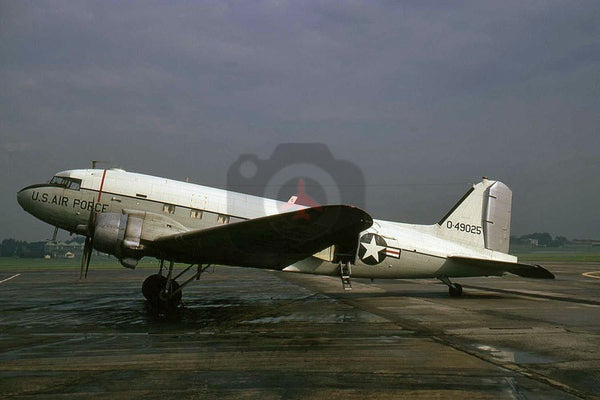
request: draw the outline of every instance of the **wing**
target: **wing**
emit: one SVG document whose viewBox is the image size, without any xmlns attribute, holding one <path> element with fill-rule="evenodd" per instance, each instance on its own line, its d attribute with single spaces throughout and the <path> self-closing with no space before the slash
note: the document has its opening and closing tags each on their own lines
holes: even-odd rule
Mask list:
<svg viewBox="0 0 600 400">
<path fill-rule="evenodd" d="M 349 241 L 357 242 L 358 233 L 372 226 L 372 218 L 363 210 L 353 207 L 341 205 L 334 205 L 309 208 L 201 230 L 190 231 L 158 238 L 151 243 L 152 248 L 167 259 L 194 264 L 213 264 L 280 269 L 310 256 L 332 245 L 348 245 Z"/>
<path fill-rule="evenodd" d="M 513 263 L 500 261 L 480 259 L 464 257 L 452 256 L 447 258 L 463 265 L 467 265 L 480 271 L 482 276 L 489 275 L 500 275 L 505 272 L 511 273 L 522 277 L 542 279 L 554 279 L 555 277 L 551 272 L 538 265 L 534 265 L 518 263 Z"/>
</svg>

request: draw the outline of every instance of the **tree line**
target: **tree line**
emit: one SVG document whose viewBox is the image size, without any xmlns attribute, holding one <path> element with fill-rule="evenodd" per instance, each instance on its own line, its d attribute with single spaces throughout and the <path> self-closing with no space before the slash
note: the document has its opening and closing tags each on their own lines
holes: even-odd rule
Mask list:
<svg viewBox="0 0 600 400">
<path fill-rule="evenodd" d="M 40 258 L 45 256 L 46 252 L 46 245 L 49 241 L 43 241 L 29 242 L 10 238 L 8 239 L 4 239 L 0 244 L 0 257 L 9 257 L 32 258 Z M 67 243 L 75 242 L 81 244 L 86 239 L 79 236 L 72 239 Z"/>
<path fill-rule="evenodd" d="M 510 245 L 532 245 L 542 247 L 560 247 L 571 243 L 566 237 L 562 236 L 556 236 L 554 239 L 549 233 L 546 232 L 542 233 L 533 233 L 516 237 L 518 236 L 510 236 Z"/>
</svg>

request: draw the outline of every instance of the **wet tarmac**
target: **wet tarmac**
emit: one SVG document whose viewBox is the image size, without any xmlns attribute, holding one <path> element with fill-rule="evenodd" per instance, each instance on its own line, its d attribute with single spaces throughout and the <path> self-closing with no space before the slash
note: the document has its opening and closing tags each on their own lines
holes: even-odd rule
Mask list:
<svg viewBox="0 0 600 400">
<path fill-rule="evenodd" d="M 515 277 L 458 279 L 464 286 L 464 297 L 449 298 L 446 286 L 432 280 L 384 281 L 353 280 L 353 292 L 343 292 L 339 279 L 241 268 L 218 268 L 185 289 L 185 309 L 176 321 L 156 317 L 147 309 L 140 290 L 143 279 L 155 271 L 146 268 L 134 271 L 122 269 L 92 270 L 86 283 L 78 283 L 76 269 L 54 269 L 2 268 L 0 274 L 0 398 L 19 399 L 160 399 L 168 398 L 189 399 L 401 399 L 600 399 L 600 280 L 587 272 L 600 271 L 598 264 L 546 265 L 558 278 L 553 281 L 535 281 Z"/>
</svg>

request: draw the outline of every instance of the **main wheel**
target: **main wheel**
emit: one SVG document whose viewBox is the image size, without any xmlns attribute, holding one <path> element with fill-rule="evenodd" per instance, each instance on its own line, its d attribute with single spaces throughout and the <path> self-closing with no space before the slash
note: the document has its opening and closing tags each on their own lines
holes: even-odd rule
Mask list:
<svg viewBox="0 0 600 400">
<path fill-rule="evenodd" d="M 461 285 L 457 283 L 453 283 L 453 284 L 449 286 L 449 293 L 451 297 L 460 297 L 462 294 L 462 287 Z"/>
<path fill-rule="evenodd" d="M 174 295 L 168 296 L 165 292 L 167 282 L 167 278 L 157 273 L 146 278 L 142 286 L 142 292 L 150 304 L 154 307 L 165 310 L 175 308 L 180 304 L 182 296 L 181 290 Z M 174 281 L 171 281 L 171 293 L 176 291 L 180 287 L 178 283 Z"/>
</svg>

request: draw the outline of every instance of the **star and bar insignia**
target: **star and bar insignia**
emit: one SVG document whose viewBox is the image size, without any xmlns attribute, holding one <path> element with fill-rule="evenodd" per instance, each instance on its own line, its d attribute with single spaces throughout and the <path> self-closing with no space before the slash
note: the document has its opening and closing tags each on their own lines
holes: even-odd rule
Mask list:
<svg viewBox="0 0 600 400">
<path fill-rule="evenodd" d="M 401 249 L 389 246 L 388 246 L 384 238 L 379 235 L 371 233 L 367 233 L 360 238 L 359 254 L 358 255 L 362 262 L 368 265 L 375 265 L 381 263 L 387 257 L 400 258 Z"/>
</svg>

